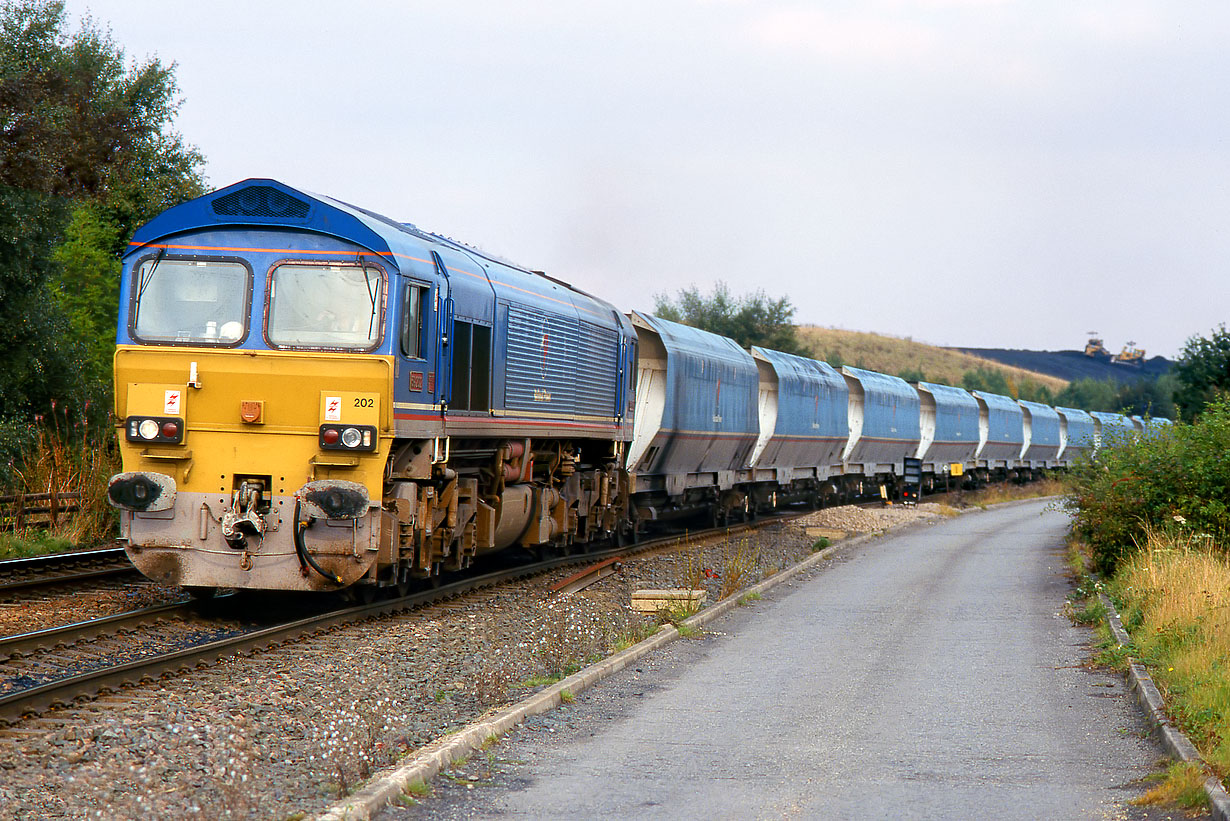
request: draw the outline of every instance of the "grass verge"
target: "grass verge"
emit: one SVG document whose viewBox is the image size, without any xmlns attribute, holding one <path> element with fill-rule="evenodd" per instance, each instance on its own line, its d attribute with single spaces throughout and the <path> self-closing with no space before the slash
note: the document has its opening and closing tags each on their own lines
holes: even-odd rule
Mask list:
<svg viewBox="0 0 1230 821">
<path fill-rule="evenodd" d="M 1145 544 L 1121 564 L 1108 589 L 1119 608 L 1124 626 L 1132 637 L 1133 656 L 1146 665 L 1162 693 L 1174 720 L 1223 780 L 1230 771 L 1230 557 L 1198 535 L 1148 529 Z"/>
<path fill-rule="evenodd" d="M 0 560 L 24 558 L 66 552 L 74 550 L 74 544 L 67 539 L 49 532 L 30 529 L 19 533 L 0 533 Z"/>
</svg>

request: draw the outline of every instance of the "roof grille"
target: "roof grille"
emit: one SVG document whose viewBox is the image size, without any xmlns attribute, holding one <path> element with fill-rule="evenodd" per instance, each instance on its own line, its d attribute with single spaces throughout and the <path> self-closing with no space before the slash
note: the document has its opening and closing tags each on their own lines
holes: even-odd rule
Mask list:
<svg viewBox="0 0 1230 821">
<path fill-rule="evenodd" d="M 244 188 L 214 200 L 211 205 L 214 213 L 220 216 L 239 217 L 305 219 L 308 215 L 310 207 L 308 203 L 272 187 L 256 185 Z"/>
</svg>

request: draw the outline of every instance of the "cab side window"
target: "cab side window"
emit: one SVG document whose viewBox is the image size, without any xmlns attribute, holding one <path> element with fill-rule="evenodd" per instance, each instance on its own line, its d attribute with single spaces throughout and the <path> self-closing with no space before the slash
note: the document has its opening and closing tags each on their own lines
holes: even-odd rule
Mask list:
<svg viewBox="0 0 1230 821">
<path fill-rule="evenodd" d="M 403 293 L 402 316 L 400 339 L 401 353 L 408 358 L 423 358 L 424 309 L 429 303 L 429 288 L 412 283 L 406 285 Z"/>
</svg>

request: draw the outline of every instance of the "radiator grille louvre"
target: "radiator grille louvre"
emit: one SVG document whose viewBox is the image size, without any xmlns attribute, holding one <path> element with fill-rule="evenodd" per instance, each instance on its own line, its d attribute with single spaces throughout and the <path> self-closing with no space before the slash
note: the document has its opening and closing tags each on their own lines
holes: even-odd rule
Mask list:
<svg viewBox="0 0 1230 821">
<path fill-rule="evenodd" d="M 577 386 L 577 412 L 586 415 L 609 417 L 614 416 L 618 374 L 618 335 L 614 330 L 602 328 L 589 322 L 580 322 L 580 344 L 576 382 Z"/>
<path fill-rule="evenodd" d="M 522 306 L 510 305 L 508 316 L 508 355 L 505 382 L 505 406 L 510 410 L 609 417 L 615 416 L 618 355 L 618 335 L 614 330 Z"/>
</svg>

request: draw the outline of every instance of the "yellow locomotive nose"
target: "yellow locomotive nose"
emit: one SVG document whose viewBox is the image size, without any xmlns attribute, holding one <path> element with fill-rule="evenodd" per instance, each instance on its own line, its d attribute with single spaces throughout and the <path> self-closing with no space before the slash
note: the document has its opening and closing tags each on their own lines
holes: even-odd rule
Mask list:
<svg viewBox="0 0 1230 821">
<path fill-rule="evenodd" d="M 385 356 L 292 352 L 211 351 L 130 346 L 116 352 L 117 411 L 123 421 L 120 436 L 125 469 L 109 485 L 109 500 L 121 510 L 122 537 L 127 539 L 129 555 L 138 568 L 160 581 L 194 587 L 259 587 L 273 589 L 332 589 L 355 581 L 371 571 L 378 555 L 383 471 L 389 448 L 391 365 Z M 296 505 L 306 526 L 296 539 Z M 332 388 L 342 381 L 346 391 Z"/>
</svg>

